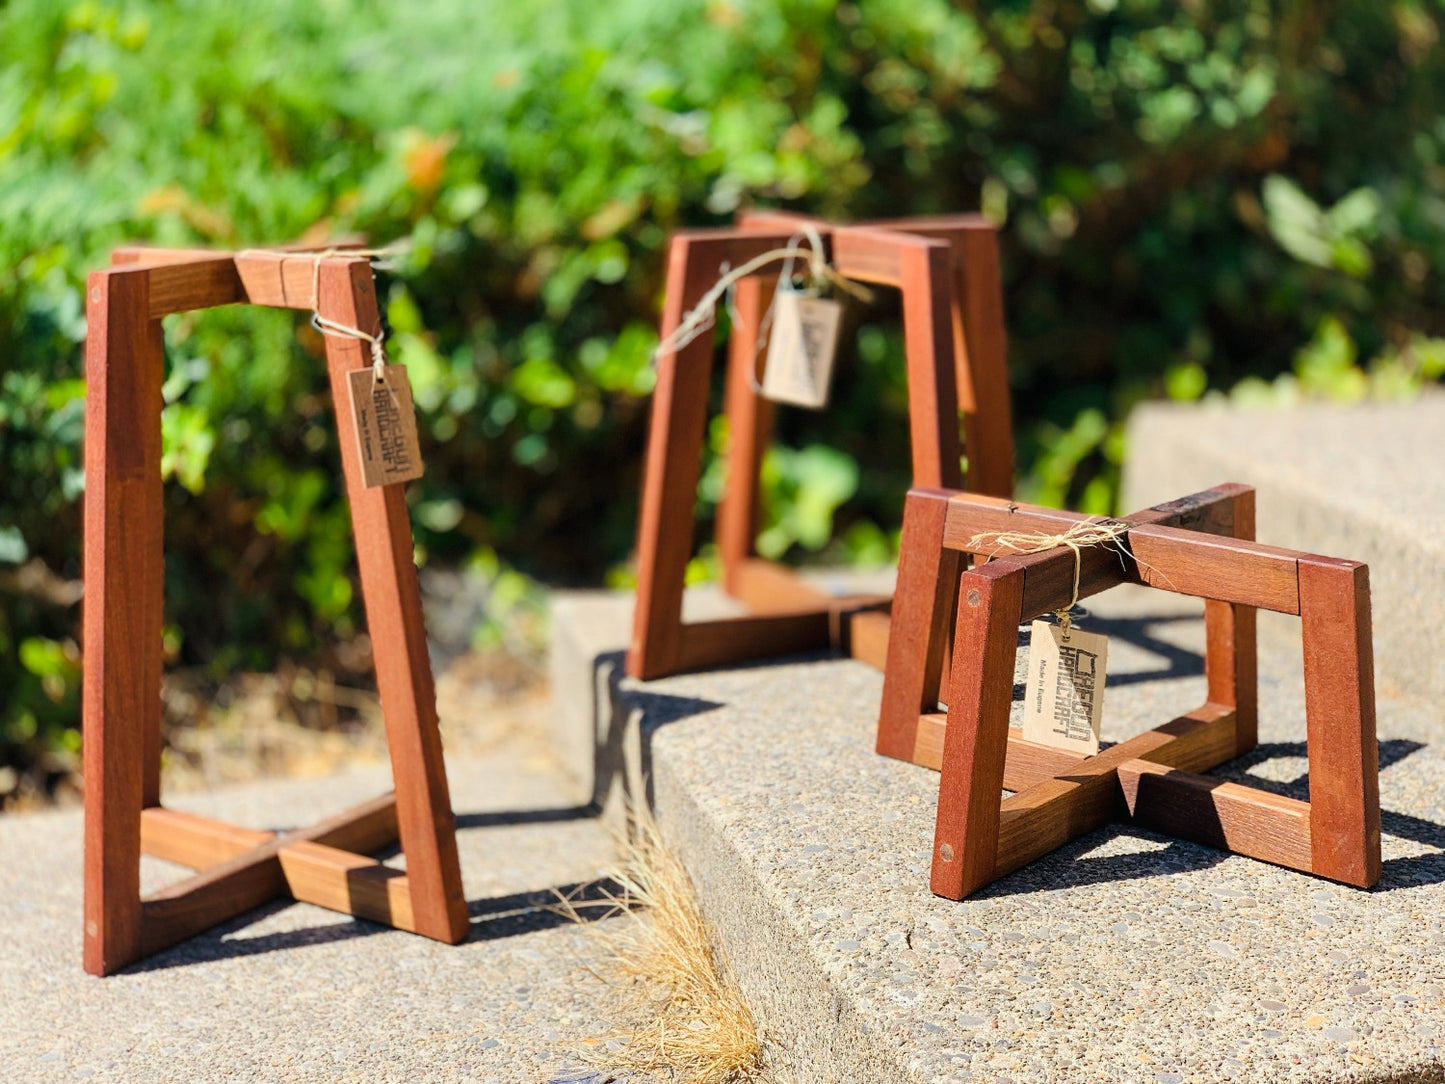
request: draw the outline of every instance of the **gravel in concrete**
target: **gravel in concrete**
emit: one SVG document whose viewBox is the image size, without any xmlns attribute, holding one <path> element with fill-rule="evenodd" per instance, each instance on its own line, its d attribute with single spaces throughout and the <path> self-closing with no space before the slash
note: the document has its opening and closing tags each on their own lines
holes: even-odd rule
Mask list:
<svg viewBox="0 0 1445 1084">
<path fill-rule="evenodd" d="M 633 772 L 646 774 L 666 834 L 680 848 L 744 989 L 800 1081 L 1137 1080 L 1445 1080 L 1445 762 L 1439 747 L 1445 728 L 1440 709 L 1393 699 L 1380 701 L 1385 880 L 1367 893 L 1122 825 L 1096 831 L 960 903 L 933 897 L 926 884 L 939 776 L 871 752 L 882 677 L 861 663 L 822 656 L 677 677 L 642 685 L 616 676 L 629 625 L 629 599 L 593 595 L 558 601 L 553 615 L 558 657 L 592 661 L 571 679 L 575 691 L 599 687 L 598 747 L 633 743 Z M 1096 598 L 1092 627 L 1112 634 L 1105 740 L 1129 737 L 1203 701 L 1201 606 L 1160 593 L 1128 588 Z M 1291 795 L 1306 795 L 1301 665 L 1296 645 L 1261 658 L 1261 746 L 1217 774 Z"/>
<path fill-rule="evenodd" d="M 102 981 L 81 971 L 81 819 L 75 812 L 0 818 L 0 922 L 5 930 L 3 995 L 0 999 L 0 1080 L 210 1083 L 214 1081 L 540 1082 L 602 1079 L 581 1073 L 568 1050 L 606 1030 L 606 991 L 586 972 L 596 952 L 586 933 L 546 911 L 556 889 L 595 879 L 612 858 L 611 839 L 576 786 L 565 784 L 543 746 L 525 735 L 513 735 L 484 758 L 453 758 L 449 768 L 473 932 L 467 944 L 452 947 L 303 904 L 270 906 Z M 302 825 L 390 788 L 389 771 L 375 767 L 326 779 L 250 785 L 176 799 L 175 806 L 257 827 Z M 185 871 L 146 859 L 143 872 L 148 888 Z"/>
<path fill-rule="evenodd" d="M 1284 409 L 1250 408 L 1227 404 L 1146 404 L 1130 418 L 1123 504 L 1132 511 L 1225 481 L 1245 482 L 1258 488 L 1257 527 L 1261 542 L 1367 562 L 1370 568 L 1379 693 L 1445 701 L 1445 668 L 1438 652 L 1421 649 L 1422 638 L 1445 626 L 1445 459 L 1439 443 L 1445 428 L 1445 393 L 1436 392 L 1409 403 L 1374 403 L 1348 406 L 1301 404 Z"/>
</svg>

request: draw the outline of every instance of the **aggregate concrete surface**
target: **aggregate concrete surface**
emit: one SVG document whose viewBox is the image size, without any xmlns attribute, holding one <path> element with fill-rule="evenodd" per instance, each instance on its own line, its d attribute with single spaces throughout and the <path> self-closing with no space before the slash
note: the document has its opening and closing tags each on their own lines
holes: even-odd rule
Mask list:
<svg viewBox="0 0 1445 1084">
<path fill-rule="evenodd" d="M 1380 691 L 1445 701 L 1445 664 L 1422 643 L 1427 631 L 1445 626 L 1445 460 L 1440 443 L 1445 427 L 1445 393 L 1436 391 L 1409 402 L 1356 404 L 1303 403 L 1276 409 L 1220 404 L 1144 404 L 1129 421 L 1129 447 L 1150 449 L 1148 455 L 1131 455 L 1125 465 L 1123 503 L 1131 511 L 1227 481 L 1256 485 L 1258 538 L 1263 542 L 1369 563 Z"/>
<path fill-rule="evenodd" d="M 456 948 L 307 905 L 277 903 L 102 980 L 81 970 L 81 818 L 77 811 L 0 818 L 0 918 L 5 934 L 3 994 L 0 998 L 0 1080 L 157 1082 L 264 1081 L 488 1082 L 498 1084 L 604 1080 L 581 1071 L 571 1053 L 584 1038 L 606 1032 L 605 990 L 586 970 L 597 949 L 586 933 L 548 911 L 552 890 L 594 880 L 613 857 L 611 837 L 532 734 L 503 740 L 487 757 L 453 757 L 448 765 L 473 934 Z M 327 778 L 236 786 L 208 795 L 183 795 L 169 805 L 247 825 L 281 828 L 304 824 L 390 789 L 389 771 L 379 766 Z M 163 884 L 185 871 L 147 858 L 142 873 L 147 889 Z"/>
<path fill-rule="evenodd" d="M 630 787 L 650 786 L 665 833 L 686 860 L 717 934 L 760 1020 L 801 1082 L 1121 1080 L 1153 1084 L 1221 1080 L 1445 1080 L 1445 732 L 1441 708 L 1382 696 L 1379 709 L 1385 871 L 1382 885 L 1368 893 L 1124 825 L 1098 830 L 959 903 L 933 897 L 927 882 L 939 776 L 926 769 L 877 757 L 871 750 L 882 675 L 849 659 L 814 657 L 637 683 L 616 674 L 630 621 L 629 598 L 579 594 L 554 606 L 554 656 L 578 661 L 567 696 L 599 706 L 597 747 L 632 743 Z M 1083 626 L 1111 634 L 1104 739 L 1119 741 L 1203 702 L 1201 604 L 1159 592 L 1121 588 L 1089 601 L 1095 615 Z M 1277 629 L 1262 652 L 1260 746 L 1215 775 L 1306 798 L 1302 668 L 1296 642 Z M 614 788 L 628 776 L 615 765 L 598 789 Z"/>
</svg>

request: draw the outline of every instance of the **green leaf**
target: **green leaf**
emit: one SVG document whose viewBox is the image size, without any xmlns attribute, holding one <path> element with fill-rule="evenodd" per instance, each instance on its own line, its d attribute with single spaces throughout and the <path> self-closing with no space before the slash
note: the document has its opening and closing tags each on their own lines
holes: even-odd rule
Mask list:
<svg viewBox="0 0 1445 1084">
<path fill-rule="evenodd" d="M 17 527 L 0 527 L 0 563 L 7 564 L 21 564 L 29 558 L 29 552 L 24 537 Z"/>
<path fill-rule="evenodd" d="M 526 402 L 554 409 L 561 409 L 570 405 L 576 396 L 576 384 L 572 377 L 553 360 L 543 357 L 533 357 L 522 363 L 514 372 L 510 381 L 511 386 Z"/>
</svg>

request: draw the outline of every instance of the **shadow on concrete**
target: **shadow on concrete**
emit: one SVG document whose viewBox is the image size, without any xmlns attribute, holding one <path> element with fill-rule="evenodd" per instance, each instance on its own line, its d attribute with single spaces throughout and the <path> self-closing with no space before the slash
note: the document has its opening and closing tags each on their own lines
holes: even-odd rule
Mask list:
<svg viewBox="0 0 1445 1084">
<path fill-rule="evenodd" d="M 295 904 L 293 900 L 281 898 L 206 931 L 173 948 L 147 958 L 124 970 L 130 974 L 203 964 L 358 938 L 392 931 L 390 926 L 339 914 L 335 923 L 250 937 L 238 936 L 242 930 Z M 472 921 L 468 941 L 492 941 L 579 922 L 592 922 L 615 914 L 622 908 L 615 898 L 621 894 L 621 885 L 609 879 L 573 883 L 499 897 L 468 900 L 468 913 Z M 456 830 L 482 829 L 526 824 L 564 822 L 598 817 L 599 807 L 588 805 L 513 811 L 484 811 L 456 815 Z M 396 844 L 371 852 L 382 862 L 401 853 Z M 576 919 L 557 909 L 564 897 L 572 903 Z"/>
<path fill-rule="evenodd" d="M 249 937 L 237 935 L 240 931 L 293 905 L 294 901 L 278 899 L 228 922 L 220 924 L 172 948 L 142 960 L 124 969 L 122 974 L 142 973 L 211 963 L 298 948 L 351 940 L 386 931 L 390 928 L 364 920 L 349 920 L 340 914 L 334 923 Z"/>
<path fill-rule="evenodd" d="M 646 687 L 634 688 L 624 695 L 621 688 L 625 675 L 625 652 L 621 650 L 598 655 L 593 661 L 593 702 L 591 707 L 594 733 L 594 781 L 591 807 L 600 811 L 620 799 L 623 809 L 652 808 L 652 737 L 661 727 L 720 708 L 722 704 L 704 699 L 649 691 Z M 636 726 L 638 732 L 639 763 L 635 772 L 629 771 L 627 760 L 628 732 Z M 600 700 L 603 688 L 609 702 L 604 704 Z M 605 674 L 605 682 L 595 680 L 597 674 Z"/>
<path fill-rule="evenodd" d="M 969 898 L 977 900 L 1006 898 L 1038 891 L 1047 891 L 1157 877 L 1210 868 L 1222 862 L 1230 854 L 1204 845 L 1172 838 L 1128 823 L 1111 823 L 1066 844 L 1035 862 L 972 893 Z M 1120 854 L 1094 856 L 1087 853 L 1121 836 L 1166 845 Z"/>
<path fill-rule="evenodd" d="M 467 813 L 458 813 L 455 818 L 457 830 L 480 829 L 543 823 L 556 823 L 596 818 L 599 814 L 599 808 L 593 803 L 573 806 L 513 811 L 482 811 Z"/>
<path fill-rule="evenodd" d="M 617 915 L 624 909 L 617 899 L 622 893 L 622 885 L 610 879 L 604 879 L 468 901 L 468 914 L 472 922 L 467 942 L 500 940 L 562 926 L 597 921 Z M 343 941 L 393 931 L 389 926 L 339 915 L 334 923 L 249 937 L 237 936 L 242 930 L 293 905 L 293 900 L 277 900 L 124 969 L 124 973 L 141 973 L 197 965 Z M 570 900 L 576 919 L 558 907 L 563 899 Z"/>
<path fill-rule="evenodd" d="M 499 897 L 469 901 L 468 912 L 473 922 L 469 941 L 489 941 L 564 926 L 597 921 L 620 914 L 626 908 L 619 901 L 623 893 L 622 885 L 610 877 L 598 881 L 582 882 Z M 565 899 L 570 909 L 560 906 Z"/>
<path fill-rule="evenodd" d="M 1108 675 L 1107 683 L 1110 688 L 1204 675 L 1204 659 L 1201 654 L 1158 637 L 1152 630 L 1157 626 L 1169 624 L 1198 623 L 1200 614 L 1179 614 L 1174 615 L 1113 618 L 1091 616 L 1080 622 L 1081 627 L 1133 645 L 1159 658 L 1163 664 L 1151 669 Z M 1028 642 L 1025 634 L 1020 643 Z"/>
<path fill-rule="evenodd" d="M 635 684 L 623 694 L 624 651 L 601 654 L 593 660 L 594 677 L 605 674 L 606 681 L 593 680 L 592 720 L 607 722 L 595 740 L 593 801 L 587 809 L 600 810 L 620 796 L 627 803 L 652 803 L 652 737 L 660 728 L 723 706 L 705 699 L 650 691 L 647 685 Z M 1232 853 L 1203 844 L 1165 836 L 1138 825 L 1116 822 L 1063 846 L 1055 856 L 1078 855 L 1068 863 L 1042 861 L 986 886 L 975 897 L 1006 896 L 1035 890 L 1164 875 L 1216 865 Z M 1129 643 L 1158 657 L 1163 663 L 1151 669 L 1108 676 L 1110 687 L 1204 675 L 1203 655 L 1160 638 L 1154 631 L 1160 625 L 1200 621 L 1197 613 L 1120 618 L 1086 617 L 1089 629 Z M 1382 809 L 1382 833 L 1440 850 L 1434 853 L 1385 860 L 1377 892 L 1445 882 L 1445 825 Z M 1234 782 L 1307 802 L 1308 774 L 1286 781 L 1265 779 L 1249 771 L 1268 761 L 1285 757 L 1306 758 L 1306 743 L 1261 743 L 1255 749 L 1207 773 L 1223 782 Z M 1085 855 L 1103 842 L 1128 833 L 1166 845 L 1130 854 L 1090 857 Z M 1424 747 L 1420 742 L 1394 738 L 1379 742 L 1379 764 L 1382 772 Z M 627 735 L 635 725 L 640 758 L 637 772 L 629 772 L 626 762 Z M 779 660 L 759 660 L 728 669 L 762 668 Z M 1029 870 L 1046 866 L 1048 874 L 1033 884 Z M 1027 646 L 1028 630 L 1019 629 L 1019 646 Z M 793 659 L 835 657 L 827 653 L 811 653 Z M 1023 685 L 1015 685 L 1015 699 L 1022 698 Z"/>
</svg>

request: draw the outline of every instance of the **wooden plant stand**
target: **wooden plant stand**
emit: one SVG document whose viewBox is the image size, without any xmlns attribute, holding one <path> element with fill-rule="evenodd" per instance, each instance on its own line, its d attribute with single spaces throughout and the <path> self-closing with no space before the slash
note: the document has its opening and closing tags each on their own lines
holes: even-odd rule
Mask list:
<svg viewBox="0 0 1445 1084">
<path fill-rule="evenodd" d="M 455 944 L 466 938 L 468 927 L 403 486 L 364 488 L 350 411 L 337 410 L 342 459 L 396 791 L 308 829 L 282 834 L 250 830 L 166 809 L 160 803 L 163 526 L 161 458 L 162 317 L 172 313 L 238 303 L 315 311 L 339 324 L 373 333 L 380 327 L 371 267 L 363 258 L 302 256 L 129 249 L 116 253 L 114 268 L 93 273 L 88 282 L 83 724 L 85 799 L 84 967 L 103 976 L 276 898 L 288 896 Z M 364 342 L 328 335 L 325 343 L 334 401 L 347 403 L 347 373 L 371 365 Z M 190 866 L 200 872 L 142 900 L 139 875 L 142 853 Z M 404 873 L 363 855 L 399 839 L 408 866 Z"/>
<path fill-rule="evenodd" d="M 712 361 L 712 339 L 707 335 L 659 359 L 646 464 L 638 546 L 639 584 L 627 673 L 643 679 L 770 656 L 836 646 L 881 667 L 886 653 L 888 596 L 835 597 L 816 590 L 779 565 L 756 556 L 758 480 L 774 409 L 756 393 L 757 329 L 768 308 L 778 271 L 775 266 L 738 282 L 735 301 L 742 334 L 732 335 L 725 398 L 729 430 L 727 481 L 719 508 L 717 534 L 726 591 L 749 610 L 746 616 L 684 624 L 682 601 L 706 421 Z M 1013 455 L 996 234 L 979 216 L 959 216 L 844 227 L 788 214 L 745 215 L 738 228 L 680 233 L 673 238 L 661 335 L 665 340 L 717 279 L 721 265 L 737 266 L 763 252 L 785 246 L 805 223 L 819 232 L 838 271 L 849 278 L 900 290 L 902 296 L 914 484 L 961 487 L 959 417 L 962 412 L 969 437 L 969 479 L 974 488 L 1001 495 L 1011 492 Z"/>
<path fill-rule="evenodd" d="M 909 493 L 878 737 L 878 752 L 942 769 L 930 885 L 936 894 L 957 900 L 1113 819 L 1121 819 L 1272 863 L 1365 888 L 1382 875 L 1368 572 L 1363 564 L 1258 545 L 1253 539 L 1255 493 L 1246 486 L 1226 485 L 1127 517 L 1129 561 L 1102 547 L 1082 550 L 1079 599 L 1127 582 L 1205 598 L 1207 703 L 1144 734 L 1087 757 L 1011 738 L 1009 728 L 1019 625 L 1070 603 L 1076 555 L 1064 546 L 1035 554 L 998 557 L 961 574 L 959 568 L 974 535 L 1003 530 L 1056 534 L 1087 517 L 934 489 Z M 1303 626 L 1310 802 L 1300 801 L 1197 774 L 1251 749 L 1257 741 L 1255 607 L 1299 615 Z M 940 699 L 948 702 L 947 720 L 936 711 Z M 999 805 L 1002 789 L 1016 792 Z"/>
</svg>

